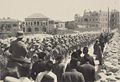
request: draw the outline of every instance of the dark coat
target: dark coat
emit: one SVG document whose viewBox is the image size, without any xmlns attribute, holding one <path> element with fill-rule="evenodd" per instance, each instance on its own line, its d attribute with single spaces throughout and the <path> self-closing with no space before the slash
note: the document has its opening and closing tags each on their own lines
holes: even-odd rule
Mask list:
<svg viewBox="0 0 120 82">
<path fill-rule="evenodd" d="M 93 57 L 88 54 L 84 56 L 81 60 L 81 64 L 84 64 L 88 61 L 91 65 L 95 66 L 95 63 Z"/>
<path fill-rule="evenodd" d="M 85 82 L 84 78 L 82 74 L 83 73 L 78 72 L 76 69 L 72 69 L 71 71 L 63 73 L 62 78 L 62 82 Z"/>
<path fill-rule="evenodd" d="M 31 72 L 31 76 L 33 80 L 35 80 L 38 74 L 39 73 L 45 71 L 45 67 L 46 63 L 44 60 L 40 60 L 36 62 L 35 62 L 32 67 Z"/>
<path fill-rule="evenodd" d="M 94 66 L 90 65 L 92 64 L 87 63 L 85 64 L 84 64 L 80 66 L 77 67 L 77 71 L 81 72 L 83 75 L 85 79 L 85 82 L 94 82 L 95 80 L 95 70 Z"/>
<path fill-rule="evenodd" d="M 54 59 L 55 58 L 60 55 L 60 53 L 58 49 L 56 48 L 55 47 L 52 51 Z"/>
<path fill-rule="evenodd" d="M 67 72 L 71 70 L 71 66 L 69 62 L 66 67 L 65 72 Z"/>
<path fill-rule="evenodd" d="M 53 73 L 55 73 L 57 77 L 58 82 L 61 82 L 62 75 L 65 71 L 65 64 L 61 63 L 55 63 L 53 67 Z"/>
<path fill-rule="evenodd" d="M 99 40 L 102 52 L 103 52 L 105 45 L 104 37 L 100 37 Z"/>
<path fill-rule="evenodd" d="M 25 57 L 26 56 L 28 51 L 27 50 L 27 49 L 25 45 L 22 41 L 16 40 L 12 42 L 10 46 L 9 51 L 12 55 L 12 56 L 16 58 Z"/>
<path fill-rule="evenodd" d="M 96 43 L 94 46 L 94 53 L 96 56 L 97 61 L 98 60 L 102 60 L 102 53 L 101 46 L 100 45 Z"/>
</svg>

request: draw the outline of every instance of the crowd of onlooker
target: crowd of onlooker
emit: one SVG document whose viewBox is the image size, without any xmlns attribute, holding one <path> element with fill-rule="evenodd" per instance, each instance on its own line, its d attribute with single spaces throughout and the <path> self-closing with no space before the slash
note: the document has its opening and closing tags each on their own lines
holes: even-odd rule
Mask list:
<svg viewBox="0 0 120 82">
<path fill-rule="evenodd" d="M 17 39 L 13 41 L 12 39 L 10 42 L 10 46 L 7 45 L 9 44 L 0 43 L 1 46 L 0 51 L 1 55 L 3 55 L 6 59 L 5 58 L 6 62 L 4 63 L 5 69 L 6 69 L 4 73 L 1 77 L 5 82 L 29 82 L 33 81 L 38 82 L 94 82 L 95 80 L 95 69 L 94 67 L 95 65 L 93 57 L 90 54 L 89 56 L 88 50 L 89 52 L 88 46 L 94 42 L 95 40 L 99 41 L 100 47 L 93 47 L 95 48 L 94 50 L 97 48 L 100 48 L 103 53 L 104 49 L 104 46 L 107 41 L 108 43 L 108 38 L 108 34 L 105 33 L 100 35 L 101 34 L 86 34 L 80 35 L 82 34 L 74 35 L 58 35 L 51 37 L 44 38 L 41 43 L 39 38 L 30 39 L 28 38 L 25 40 L 23 40 L 23 34 L 20 30 L 18 33 L 17 31 L 16 37 Z M 70 56 L 71 58 L 70 62 L 67 62 L 67 60 Z M 83 52 L 84 56 L 82 58 L 81 55 Z M 94 52 L 94 54 L 98 55 L 95 51 Z M 111 35 L 109 35 L 109 36 L 113 36 Z M 84 48 L 83 49 L 83 50 L 80 49 Z"/>
</svg>

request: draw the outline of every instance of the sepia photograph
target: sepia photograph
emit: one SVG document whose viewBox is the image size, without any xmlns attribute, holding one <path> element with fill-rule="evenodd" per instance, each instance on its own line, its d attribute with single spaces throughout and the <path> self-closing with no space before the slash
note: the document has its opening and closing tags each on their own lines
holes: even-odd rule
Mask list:
<svg viewBox="0 0 120 82">
<path fill-rule="evenodd" d="M 120 82 L 120 0 L 0 0 L 0 82 Z"/>
</svg>

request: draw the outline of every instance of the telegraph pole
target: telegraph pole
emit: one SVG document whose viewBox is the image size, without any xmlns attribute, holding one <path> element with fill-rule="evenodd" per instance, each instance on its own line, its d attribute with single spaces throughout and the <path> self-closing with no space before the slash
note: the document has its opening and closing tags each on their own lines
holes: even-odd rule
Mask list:
<svg viewBox="0 0 120 82">
<path fill-rule="evenodd" d="M 110 19 L 109 15 L 110 17 L 109 11 L 109 7 L 108 9 L 108 34 L 110 31 L 110 25 L 109 22 L 110 24 L 109 17 Z"/>
</svg>

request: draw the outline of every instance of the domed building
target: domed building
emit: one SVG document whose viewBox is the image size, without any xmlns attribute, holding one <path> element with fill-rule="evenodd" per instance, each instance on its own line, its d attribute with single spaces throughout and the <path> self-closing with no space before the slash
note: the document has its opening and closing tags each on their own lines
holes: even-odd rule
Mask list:
<svg viewBox="0 0 120 82">
<path fill-rule="evenodd" d="M 37 13 L 33 14 L 25 18 L 25 32 L 28 33 L 37 33 L 46 32 L 48 27 L 49 27 L 49 18 L 44 15 L 40 13 Z"/>
</svg>

